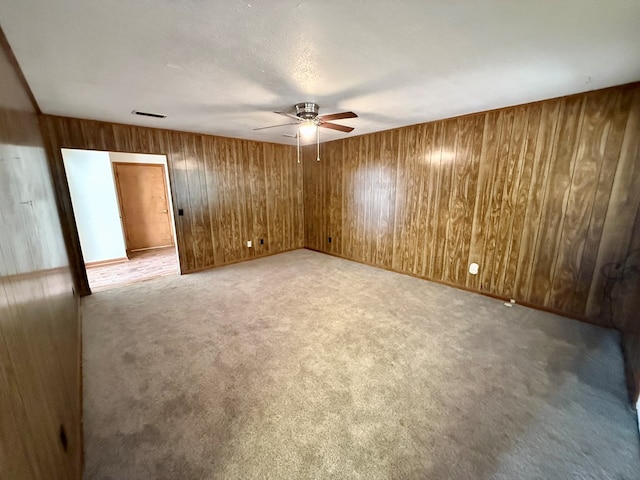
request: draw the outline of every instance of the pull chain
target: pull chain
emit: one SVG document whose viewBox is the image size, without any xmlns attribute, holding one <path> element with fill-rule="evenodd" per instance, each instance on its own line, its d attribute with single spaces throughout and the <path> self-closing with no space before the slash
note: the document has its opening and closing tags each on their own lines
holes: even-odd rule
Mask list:
<svg viewBox="0 0 640 480">
<path fill-rule="evenodd" d="M 320 161 L 319 146 L 319 128 L 316 127 L 316 131 L 317 147 L 317 159 L 318 163 Z"/>
</svg>

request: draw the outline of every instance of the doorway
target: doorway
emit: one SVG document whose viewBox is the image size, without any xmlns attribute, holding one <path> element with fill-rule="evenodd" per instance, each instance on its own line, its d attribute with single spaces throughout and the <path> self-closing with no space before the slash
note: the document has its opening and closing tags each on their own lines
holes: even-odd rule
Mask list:
<svg viewBox="0 0 640 480">
<path fill-rule="evenodd" d="M 90 287 L 93 292 L 163 276 L 179 274 L 179 265 L 166 156 L 68 149 L 61 149 L 81 246 Z"/>
</svg>

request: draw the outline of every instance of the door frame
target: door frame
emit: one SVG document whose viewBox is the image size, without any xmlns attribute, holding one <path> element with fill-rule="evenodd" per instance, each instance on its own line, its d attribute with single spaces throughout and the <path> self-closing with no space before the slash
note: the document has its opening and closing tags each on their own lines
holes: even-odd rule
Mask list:
<svg viewBox="0 0 640 480">
<path fill-rule="evenodd" d="M 177 274 L 182 276 L 182 253 L 180 248 L 182 240 L 177 218 L 174 211 L 176 200 L 173 185 L 175 181 L 173 171 L 170 167 L 171 153 L 161 148 L 154 152 L 153 149 L 138 151 L 122 148 L 118 145 L 109 143 L 98 148 L 93 148 L 85 139 L 79 140 L 74 137 L 74 140 L 62 141 L 55 134 L 51 133 L 45 146 L 50 161 L 49 166 L 52 176 L 58 213 L 60 217 L 61 227 L 69 257 L 69 266 L 73 280 L 75 293 L 80 297 L 91 295 L 92 291 L 89 284 L 77 227 L 64 163 L 62 149 L 89 151 L 97 151 L 121 154 L 138 154 L 160 156 L 164 157 L 162 164 L 166 169 L 166 178 L 169 195 L 172 230 L 178 262 Z M 49 132 L 46 121 L 41 119 L 42 128 Z"/>
</svg>

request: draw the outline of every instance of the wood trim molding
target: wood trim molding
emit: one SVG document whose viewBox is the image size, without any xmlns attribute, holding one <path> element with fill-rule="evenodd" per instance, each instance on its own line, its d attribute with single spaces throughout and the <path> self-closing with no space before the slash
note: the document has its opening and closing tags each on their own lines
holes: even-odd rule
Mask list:
<svg viewBox="0 0 640 480">
<path fill-rule="evenodd" d="M 234 260 L 219 264 L 195 269 L 184 272 L 182 273 L 186 274 L 196 273 L 198 272 L 205 271 L 221 267 L 237 264 L 256 259 L 268 257 L 291 251 L 303 249 L 306 247 L 297 247 L 275 252 L 271 252 L 263 254 L 259 254 L 253 257 Z"/>
<path fill-rule="evenodd" d="M 129 257 L 119 257 L 121 258 L 117 258 L 111 259 L 85 263 L 85 267 L 88 268 L 93 268 L 102 266 L 109 265 L 124 263 L 129 261 Z"/>
</svg>

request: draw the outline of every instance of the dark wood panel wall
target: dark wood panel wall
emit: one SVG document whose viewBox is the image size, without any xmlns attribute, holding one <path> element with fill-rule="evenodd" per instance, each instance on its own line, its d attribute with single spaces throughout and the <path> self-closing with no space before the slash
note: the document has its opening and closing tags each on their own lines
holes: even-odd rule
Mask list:
<svg viewBox="0 0 640 480">
<path fill-rule="evenodd" d="M 80 340 L 78 302 L 73 293 L 73 284 L 44 145 L 36 113 L 4 37 L 0 31 L 0 75 L 2 86 L 0 94 L 0 478 L 25 480 L 56 479 L 80 480 L 82 443 L 81 432 Z"/>
<path fill-rule="evenodd" d="M 624 330 L 632 320 L 612 319 L 606 308 L 607 269 L 610 262 L 622 262 L 631 250 L 640 247 L 640 238 L 632 237 L 640 200 L 640 83 L 335 141 L 321 145 L 321 162 L 316 162 L 311 147 L 304 150 L 305 246 L 323 252 L 544 308 L 603 325 L 613 325 L 616 320 Z M 473 276 L 467 271 L 470 263 L 479 263 L 479 273 Z"/>
<path fill-rule="evenodd" d="M 287 146 L 189 133 L 52 116 L 43 116 L 40 120 L 47 133 L 62 200 L 68 213 L 66 221 L 76 244 L 76 261 L 82 264 L 60 148 L 68 148 L 167 155 L 181 269 L 185 273 L 256 257 L 303 247 L 302 167 L 297 161 L 295 148 Z M 248 239 L 254 243 L 252 249 L 245 246 Z M 178 214 L 179 208 L 184 211 L 183 217 Z"/>
<path fill-rule="evenodd" d="M 623 331 L 623 344 L 628 385 L 632 403 L 636 404 L 640 396 L 640 209 L 636 216 L 633 234 L 629 251 L 624 260 L 611 264 L 609 270 L 614 281 L 610 281 L 607 289 L 611 302 L 609 308 L 612 316 L 620 321 Z"/>
</svg>

